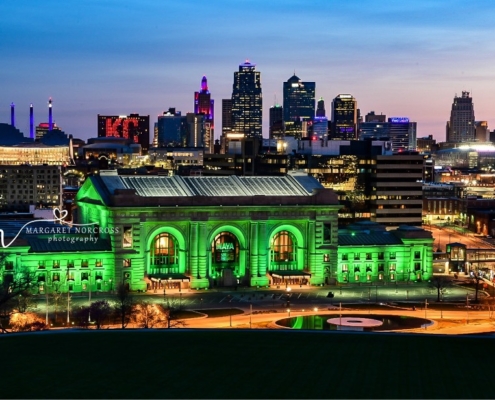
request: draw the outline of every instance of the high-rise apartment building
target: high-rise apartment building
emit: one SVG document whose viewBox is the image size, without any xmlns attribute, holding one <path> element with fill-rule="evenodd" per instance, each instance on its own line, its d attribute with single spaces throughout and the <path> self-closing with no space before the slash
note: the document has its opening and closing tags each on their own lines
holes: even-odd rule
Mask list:
<svg viewBox="0 0 495 400">
<path fill-rule="evenodd" d="M 239 71 L 234 73 L 234 79 L 232 97 L 232 129 L 233 133 L 243 135 L 246 137 L 253 137 L 262 138 L 262 93 L 260 72 L 256 70 L 256 65 L 247 61 L 239 66 Z"/>
<path fill-rule="evenodd" d="M 452 106 L 450 119 L 447 123 L 447 142 L 467 142 L 474 141 L 475 137 L 475 125 L 474 106 L 469 92 L 463 91 L 461 97 L 455 96 Z"/>
<path fill-rule="evenodd" d="M 149 132 L 150 120 L 149 116 L 142 116 L 138 114 L 131 114 L 128 116 L 106 116 L 98 114 L 98 137 L 116 137 L 128 139 L 133 143 L 137 143 L 141 145 L 143 155 L 147 153 L 150 143 L 150 136 Z"/>
<path fill-rule="evenodd" d="M 357 139 L 357 122 L 358 118 L 357 101 L 351 94 L 340 94 L 332 101 L 332 122 L 331 139 L 346 140 L 353 140 Z"/>
<path fill-rule="evenodd" d="M 214 137 L 214 100 L 211 99 L 211 94 L 208 88 L 206 75 L 202 77 L 201 88 L 200 92 L 195 92 L 194 96 L 194 114 L 203 114 L 204 134 L 204 138 L 201 140 L 204 144 L 206 154 L 207 153 L 213 153 Z"/>
</svg>

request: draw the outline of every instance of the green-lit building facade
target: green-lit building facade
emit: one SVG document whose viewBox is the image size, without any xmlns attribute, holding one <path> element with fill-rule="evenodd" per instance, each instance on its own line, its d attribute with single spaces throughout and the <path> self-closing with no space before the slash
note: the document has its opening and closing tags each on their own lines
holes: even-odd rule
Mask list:
<svg viewBox="0 0 495 400">
<path fill-rule="evenodd" d="M 336 276 L 337 281 L 343 283 L 395 282 L 400 281 L 420 281 L 429 280 L 433 273 L 433 239 L 430 232 L 421 228 L 404 225 L 396 229 L 388 231 L 382 226 L 373 222 L 359 222 L 350 225 L 345 229 L 339 230 Z"/>
<path fill-rule="evenodd" d="M 8 247 L 3 249 L 3 280 L 13 280 L 16 272 L 25 267 L 36 273 L 40 291 L 110 291 L 122 282 L 131 290 L 155 290 L 164 288 L 201 289 L 216 287 L 323 284 L 429 279 L 432 272 L 432 234 L 419 228 L 403 227 L 388 232 L 375 223 L 353 225 L 343 231 L 338 230 L 337 212 L 340 207 L 334 190 L 324 188 L 313 178 L 299 173 L 276 177 L 243 177 L 119 176 L 111 171 L 88 177 L 76 196 L 73 226 L 36 222 L 22 229 L 23 221 L 3 223 L 7 242 L 19 232 L 23 233 Z"/>
</svg>

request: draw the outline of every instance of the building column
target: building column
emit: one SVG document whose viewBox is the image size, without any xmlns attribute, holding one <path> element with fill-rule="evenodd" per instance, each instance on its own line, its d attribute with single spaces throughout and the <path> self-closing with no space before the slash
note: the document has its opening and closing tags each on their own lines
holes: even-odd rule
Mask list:
<svg viewBox="0 0 495 400">
<path fill-rule="evenodd" d="M 259 261 L 258 244 L 258 222 L 251 222 L 250 226 L 249 249 L 249 256 L 250 260 L 249 269 L 249 278 L 251 279 L 257 276 L 259 271 L 258 266 Z"/>
<path fill-rule="evenodd" d="M 206 263 L 206 224 L 203 222 L 200 223 L 193 221 L 190 226 L 190 232 L 189 253 L 191 288 L 196 289 L 206 288 L 209 287 L 209 282 L 207 278 Z"/>
<path fill-rule="evenodd" d="M 256 274 L 252 273 L 251 286 L 265 286 L 269 285 L 269 279 L 266 275 L 267 271 L 267 260 L 269 249 L 269 245 L 267 235 L 267 225 L 266 221 L 259 221 L 257 225 L 257 243 L 252 243 L 251 246 L 257 246 L 258 252 L 258 268 Z"/>
<path fill-rule="evenodd" d="M 307 227 L 307 267 L 311 274 L 310 284 L 315 285 L 322 284 L 324 281 L 323 264 L 322 262 L 318 262 L 317 258 L 318 254 L 316 252 L 316 225 L 315 221 L 309 221 Z"/>
</svg>

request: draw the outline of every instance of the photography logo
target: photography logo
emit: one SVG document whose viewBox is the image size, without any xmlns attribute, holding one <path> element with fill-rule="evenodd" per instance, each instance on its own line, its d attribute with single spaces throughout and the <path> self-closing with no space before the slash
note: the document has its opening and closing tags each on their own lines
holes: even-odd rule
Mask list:
<svg viewBox="0 0 495 400">
<path fill-rule="evenodd" d="M 72 243 L 78 241 L 89 242 L 87 241 L 95 242 L 99 239 L 96 237 L 72 237 L 64 236 L 58 237 L 55 235 L 74 233 L 96 234 L 99 230 L 97 223 L 79 224 L 70 224 L 64 220 L 67 217 L 68 211 L 55 208 L 53 212 L 54 219 L 33 220 L 28 222 L 22 226 L 16 236 L 7 244 L 5 244 L 5 235 L 4 230 L 0 229 L 0 243 L 3 249 L 11 246 L 13 242 L 17 239 L 25 228 L 27 234 L 43 234 L 54 235 L 48 238 L 48 242 L 57 241 L 68 241 Z M 57 222 L 61 224 L 61 226 L 49 226 L 37 227 L 35 226 L 29 227 L 27 226 L 41 222 Z"/>
</svg>

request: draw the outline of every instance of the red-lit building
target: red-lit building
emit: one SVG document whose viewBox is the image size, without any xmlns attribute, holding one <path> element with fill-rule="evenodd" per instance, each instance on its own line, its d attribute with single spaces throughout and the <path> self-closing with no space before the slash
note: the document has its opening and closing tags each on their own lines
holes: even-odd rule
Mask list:
<svg viewBox="0 0 495 400">
<path fill-rule="evenodd" d="M 141 116 L 138 114 L 131 114 L 128 116 L 108 116 L 98 115 L 98 137 L 115 137 L 128 139 L 135 143 L 140 144 L 143 154 L 147 154 L 150 143 L 149 126 L 149 116 Z"/>
<path fill-rule="evenodd" d="M 194 97 L 194 113 L 204 115 L 204 136 L 203 141 L 206 153 L 213 153 L 214 139 L 214 100 L 211 99 L 211 94 L 208 89 L 207 80 L 206 76 L 203 76 L 201 84 L 201 89 L 199 92 L 195 92 Z"/>
</svg>

